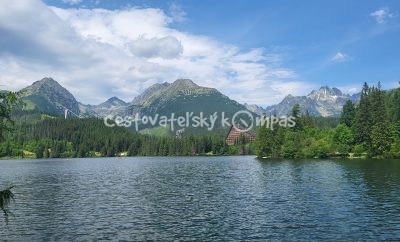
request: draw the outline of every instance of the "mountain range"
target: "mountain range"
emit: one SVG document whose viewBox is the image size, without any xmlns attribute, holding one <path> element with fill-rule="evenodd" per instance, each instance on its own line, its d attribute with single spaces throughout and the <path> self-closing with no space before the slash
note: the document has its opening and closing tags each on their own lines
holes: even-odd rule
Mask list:
<svg viewBox="0 0 400 242">
<path fill-rule="evenodd" d="M 290 114 L 292 107 L 296 104 L 300 105 L 301 110 L 308 111 L 310 115 L 314 116 L 331 117 L 335 117 L 339 116 L 342 110 L 343 105 L 349 100 L 355 103 L 359 101 L 360 95 L 359 93 L 351 95 L 344 93 L 335 87 L 331 88 L 327 86 L 323 86 L 318 90 L 314 90 L 306 96 L 293 96 L 289 94 L 279 103 L 275 105 L 269 106 L 265 108 L 256 105 L 252 105 L 244 104 L 248 109 L 258 114 L 275 115 L 280 116 L 284 116 Z"/>
<path fill-rule="evenodd" d="M 306 96 L 296 96 L 288 95 L 279 103 L 265 108 L 255 105 L 241 104 L 224 95 L 214 88 L 203 87 L 198 85 L 189 79 L 179 79 L 171 83 L 164 82 L 155 84 L 146 89 L 143 93 L 133 98 L 131 102 L 126 102 L 116 97 L 113 97 L 98 105 L 88 105 L 80 103 L 76 99 L 71 93 L 52 78 L 46 77 L 23 89 L 19 92 L 22 99 L 26 104 L 24 108 L 27 110 L 36 110 L 57 115 L 64 115 L 64 112 L 67 108 L 72 115 L 82 117 L 103 117 L 107 115 L 133 115 L 137 113 L 141 115 L 169 115 L 173 112 L 177 115 L 183 115 L 188 111 L 196 113 L 202 112 L 206 115 L 210 115 L 215 112 L 224 112 L 228 115 L 233 115 L 235 112 L 246 109 L 254 113 L 259 114 L 276 115 L 280 116 L 289 114 L 293 106 L 298 103 L 303 111 L 307 110 L 312 115 L 317 116 L 330 117 L 339 115 L 345 102 L 348 100 L 355 102 L 359 99 L 359 94 L 350 95 L 342 93 L 339 89 L 323 86 L 318 90 L 314 90 Z"/>
<path fill-rule="evenodd" d="M 104 117 L 108 115 L 134 116 L 137 112 L 140 116 L 146 115 L 153 116 L 157 114 L 160 116 L 164 115 L 168 117 L 173 113 L 177 116 L 185 116 L 186 112 L 192 112 L 197 116 L 201 111 L 205 116 L 210 116 L 216 112 L 220 114 L 224 111 L 227 116 L 231 117 L 238 111 L 247 109 L 244 105 L 232 100 L 215 89 L 206 87 L 199 86 L 189 79 L 179 79 L 171 83 L 162 83 L 152 85 L 130 102 L 126 102 L 116 97 L 113 97 L 98 105 L 88 105 L 78 102 L 70 92 L 53 79 L 46 77 L 21 90 L 19 94 L 21 98 L 26 104 L 24 110 L 33 110 L 58 115 L 64 115 L 67 108 L 69 115 L 80 117 Z M 217 127 L 211 132 L 224 133 L 226 128 Z M 193 134 L 197 133 L 196 129 L 187 128 L 186 133 Z"/>
</svg>

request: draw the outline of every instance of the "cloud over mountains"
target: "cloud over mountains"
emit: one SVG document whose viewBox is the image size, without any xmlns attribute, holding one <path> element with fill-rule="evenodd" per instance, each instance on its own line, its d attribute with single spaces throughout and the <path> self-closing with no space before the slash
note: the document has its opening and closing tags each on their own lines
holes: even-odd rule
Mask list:
<svg viewBox="0 0 400 242">
<path fill-rule="evenodd" d="M 129 101 L 148 86 L 157 82 L 172 81 L 179 78 L 191 78 L 201 85 L 217 88 L 238 101 L 265 105 L 277 102 L 287 93 L 298 95 L 310 88 L 307 83 L 296 81 L 296 74 L 293 70 L 281 66 L 280 58 L 271 58 L 271 56 L 279 56 L 279 53 L 268 53 L 262 48 L 243 50 L 236 46 L 224 43 L 207 36 L 187 33 L 171 27 L 174 22 L 183 20 L 182 15 L 169 16 L 164 10 L 155 8 L 137 8 L 133 7 L 113 10 L 99 9 L 81 9 L 77 8 L 63 9 L 49 6 L 38 0 L 23 0 L 19 1 L 3 0 L 0 12 L 0 77 L 2 88 L 18 89 L 45 76 L 51 76 L 57 79 L 83 101 L 89 103 L 98 103 L 110 96 L 118 96 Z"/>
</svg>

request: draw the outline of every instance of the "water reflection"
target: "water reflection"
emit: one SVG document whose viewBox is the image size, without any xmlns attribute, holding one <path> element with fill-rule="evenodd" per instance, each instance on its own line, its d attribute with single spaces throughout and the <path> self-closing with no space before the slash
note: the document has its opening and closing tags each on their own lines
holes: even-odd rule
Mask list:
<svg viewBox="0 0 400 242">
<path fill-rule="evenodd" d="M 195 239 L 200 240 L 256 240 L 267 239 L 312 240 L 318 239 L 329 240 L 379 240 L 400 238 L 399 202 L 400 198 L 400 167 L 398 161 L 356 160 L 257 160 L 253 157 L 172 157 L 166 158 L 148 157 L 144 158 L 123 158 L 19 161 L 0 161 L 0 186 L 14 184 L 17 202 L 13 209 L 15 216 L 8 225 L 0 223 L 0 238 L 8 240 L 44 240 L 88 240 L 92 239 L 153 240 Z"/>
</svg>

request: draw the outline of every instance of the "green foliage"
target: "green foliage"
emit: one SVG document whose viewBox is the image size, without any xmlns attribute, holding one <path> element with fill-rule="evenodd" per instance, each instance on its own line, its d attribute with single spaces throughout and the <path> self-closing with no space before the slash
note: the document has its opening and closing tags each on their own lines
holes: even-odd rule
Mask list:
<svg viewBox="0 0 400 242">
<path fill-rule="evenodd" d="M 257 151 L 256 153 L 258 157 L 263 157 L 278 158 L 281 156 L 282 150 L 282 144 L 284 140 L 285 134 L 285 130 L 281 127 L 278 126 L 272 130 L 265 125 L 264 125 L 259 128 L 259 132 L 257 134 L 255 145 L 255 147 Z"/>
<path fill-rule="evenodd" d="M 201 155 L 209 154 L 218 155 L 232 154 L 236 155 L 241 154 L 251 154 L 254 152 L 251 145 L 245 140 L 241 140 L 235 145 L 238 149 L 227 146 L 224 139 L 217 135 L 199 136 L 183 136 L 182 138 L 168 137 L 158 137 L 139 134 L 129 129 L 118 127 L 109 128 L 105 126 L 102 120 L 96 119 L 73 119 L 49 118 L 34 122 L 20 123 L 17 125 L 15 131 L 7 136 L 5 142 L 0 143 L 0 157 L 23 157 L 23 151 L 35 153 L 37 158 L 50 158 L 83 157 L 99 156 L 110 157 L 119 155 L 125 153 L 130 156 Z"/>
<path fill-rule="evenodd" d="M 6 131 L 10 130 L 10 126 L 14 124 L 11 114 L 14 106 L 17 102 L 16 98 L 15 93 L 11 92 L 0 92 L 0 141 L 2 140 L 4 135 L 4 131 Z"/>
<path fill-rule="evenodd" d="M 343 107 L 343 109 L 340 118 L 340 123 L 345 125 L 348 127 L 352 127 L 353 125 L 356 112 L 355 106 L 354 105 L 352 101 L 348 100 Z"/>
<path fill-rule="evenodd" d="M 296 124 L 293 128 L 293 129 L 298 131 L 302 129 L 302 122 L 299 121 L 301 110 L 300 111 L 300 106 L 299 104 L 295 104 L 292 109 L 291 112 L 291 116 L 295 118 L 296 122 Z"/>
<path fill-rule="evenodd" d="M 339 118 L 337 117 L 311 117 L 313 123 L 315 127 L 322 129 L 328 129 L 335 128 L 339 123 Z"/>
<path fill-rule="evenodd" d="M 288 130 L 285 134 L 283 142 L 282 151 L 282 156 L 286 158 L 299 158 L 301 157 L 300 153 L 301 147 L 301 135 L 299 132 L 291 131 L 293 130 Z"/>
<path fill-rule="evenodd" d="M 370 98 L 368 98 L 370 90 L 369 86 L 365 83 L 362 90 L 359 106 L 358 106 L 356 114 L 353 129 L 354 127 L 355 139 L 356 143 L 362 144 L 366 146 L 366 147 L 370 147 L 370 142 L 371 144 L 370 137 L 372 123 L 371 121 L 370 102 Z"/>
<path fill-rule="evenodd" d="M 304 147 L 302 151 L 302 157 L 311 158 L 326 158 L 331 151 L 331 144 L 327 138 L 326 137 L 321 139 L 315 140 L 313 139 L 310 143 L 310 144 Z"/>
<path fill-rule="evenodd" d="M 392 158 L 400 158 L 400 137 L 398 136 L 396 136 L 393 140 L 393 141 L 390 148 L 389 155 Z"/>
<path fill-rule="evenodd" d="M 353 126 L 355 139 L 355 143 L 363 146 L 364 150 L 368 153 L 368 156 L 373 157 L 391 156 L 391 150 L 392 144 L 395 140 L 392 133 L 393 128 L 391 124 L 395 124 L 400 120 L 396 113 L 400 106 L 400 102 L 395 103 L 398 99 L 399 88 L 388 92 L 382 90 L 379 82 L 377 87 L 369 87 L 365 83 L 362 91 L 360 103 L 356 110 L 355 120 Z"/>
<path fill-rule="evenodd" d="M 257 133 L 256 142 L 257 152 L 257 156 L 260 157 L 266 157 L 271 156 L 272 152 L 271 150 L 272 142 L 270 135 L 270 132 L 266 125 L 262 125 L 259 129 Z"/>
<path fill-rule="evenodd" d="M 297 122 L 301 123 L 300 124 L 300 127 L 303 129 L 314 127 L 314 124 L 313 120 L 310 115 L 308 111 L 306 109 L 306 112 L 299 118 L 297 118 Z"/>
<path fill-rule="evenodd" d="M 365 150 L 363 145 L 361 144 L 356 144 L 353 149 L 353 153 L 354 152 L 356 156 L 360 156 L 361 154 L 365 153 Z"/>
<path fill-rule="evenodd" d="M 351 151 L 357 156 L 386 157 L 400 158 L 400 88 L 386 92 L 381 89 L 380 83 L 375 87 L 370 87 L 365 83 L 362 90 L 360 102 L 358 106 L 354 107 L 353 103 L 349 101 L 344 105 L 339 124 L 334 128 L 327 126 L 322 126 L 323 118 L 310 118 L 306 111 L 302 116 L 299 105 L 295 105 L 292 110 L 292 115 L 296 116 L 297 123 L 294 128 L 282 128 L 280 132 L 284 135 L 279 135 L 265 127 L 261 127 L 258 131 L 256 146 L 257 150 L 256 152 L 259 157 L 305 158 L 310 157 L 320 158 L 334 156 L 350 155 Z"/>
<path fill-rule="evenodd" d="M 352 150 L 352 146 L 354 142 L 354 136 L 352 131 L 350 127 L 349 127 L 345 124 L 340 124 L 335 128 L 335 133 L 333 139 L 337 147 L 337 151 L 341 153 L 346 153 L 351 151 Z"/>
<path fill-rule="evenodd" d="M 385 98 L 386 112 L 387 118 L 388 116 L 388 121 L 393 122 L 398 122 L 400 119 L 400 104 L 399 106 L 400 100 L 400 88 L 396 88 L 387 92 L 387 94 Z"/>
<path fill-rule="evenodd" d="M 295 117 L 297 120 L 300 116 L 300 111 L 301 113 L 300 106 L 299 104 L 295 104 L 292 109 L 291 112 L 291 116 Z"/>
<path fill-rule="evenodd" d="M 378 123 L 373 126 L 371 132 L 371 141 L 370 154 L 372 156 L 378 156 L 382 155 L 390 150 L 392 141 L 391 133 L 389 128 L 389 124 L 385 122 L 383 123 Z"/>
</svg>

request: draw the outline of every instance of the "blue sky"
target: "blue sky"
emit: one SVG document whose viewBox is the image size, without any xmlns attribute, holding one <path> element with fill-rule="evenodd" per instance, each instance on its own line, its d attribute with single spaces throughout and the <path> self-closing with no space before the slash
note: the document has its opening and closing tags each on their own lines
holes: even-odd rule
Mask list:
<svg viewBox="0 0 400 242">
<path fill-rule="evenodd" d="M 47 8 L 56 13 L 57 17 L 72 27 L 71 35 L 59 37 L 71 41 L 77 33 L 77 42 L 86 48 L 100 48 L 105 57 L 99 57 L 90 53 L 82 57 L 50 50 L 50 55 L 61 61 L 57 68 L 48 67 L 49 63 L 44 62 L 35 69 L 30 68 L 23 77 L 14 72 L 4 78 L 10 82 L 24 84 L 30 73 L 32 78 L 49 74 L 71 89 L 78 98 L 93 104 L 109 96 L 118 96 L 128 101 L 148 86 L 157 82 L 170 81 L 178 77 L 190 78 L 202 85 L 216 87 L 225 94 L 241 102 L 255 103 L 263 106 L 279 102 L 286 94 L 303 95 L 322 85 L 336 86 L 347 92 L 355 92 L 365 80 L 370 83 L 381 81 L 386 88 L 398 87 L 400 59 L 400 2 L 395 0 L 389 1 L 281 1 L 213 1 L 209 0 L 195 1 L 116 1 L 74 0 L 58 1 L 46 0 L 31 11 L 43 11 Z M 117 73 L 104 72 L 103 76 L 109 82 L 101 80 L 102 76 L 75 67 L 81 65 L 90 65 L 93 58 L 113 58 L 124 63 L 132 63 Z M 14 55 L 17 63 L 29 57 L 8 51 L 8 55 Z M 113 64 L 99 61 L 98 69 L 114 68 Z M 49 36 L 60 35 L 51 31 L 62 27 L 48 26 Z M 86 94 L 96 86 L 96 95 Z M 119 51 L 129 53 L 125 57 Z M 17 78 L 19 82 L 12 81 L 12 77 Z M 118 23 L 117 27 L 109 22 Z M 95 73 L 96 64 L 92 64 Z M 65 63 L 66 58 L 72 62 Z M 60 65 L 66 66 L 63 70 Z"/>
</svg>

